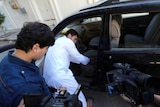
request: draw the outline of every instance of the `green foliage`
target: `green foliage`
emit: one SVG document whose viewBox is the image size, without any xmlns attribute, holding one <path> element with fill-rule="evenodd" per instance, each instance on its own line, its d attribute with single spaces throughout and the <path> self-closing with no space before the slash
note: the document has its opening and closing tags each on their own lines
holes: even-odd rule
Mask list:
<svg viewBox="0 0 160 107">
<path fill-rule="evenodd" d="M 5 18 L 5 16 L 4 15 L 0 13 L 0 25 L 4 22 Z"/>
</svg>

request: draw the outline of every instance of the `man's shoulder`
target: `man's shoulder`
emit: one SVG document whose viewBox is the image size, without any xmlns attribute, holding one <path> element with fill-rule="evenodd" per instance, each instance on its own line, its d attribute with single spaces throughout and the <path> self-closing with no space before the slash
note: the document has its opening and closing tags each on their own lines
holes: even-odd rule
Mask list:
<svg viewBox="0 0 160 107">
<path fill-rule="evenodd" d="M 74 44 L 73 41 L 65 36 L 61 37 L 56 40 L 56 43 L 61 43 L 65 45 L 70 44 Z"/>
<path fill-rule="evenodd" d="M 0 68 L 3 67 L 5 66 L 3 65 L 7 66 L 9 64 L 8 55 L 6 56 L 1 60 L 0 64 Z M 10 68 L 10 67 L 9 66 L 9 68 Z"/>
</svg>

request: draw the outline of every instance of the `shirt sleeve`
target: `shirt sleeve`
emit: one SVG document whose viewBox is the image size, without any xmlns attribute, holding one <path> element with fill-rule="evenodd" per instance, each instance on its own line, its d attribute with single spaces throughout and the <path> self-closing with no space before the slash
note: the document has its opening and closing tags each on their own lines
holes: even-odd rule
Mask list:
<svg viewBox="0 0 160 107">
<path fill-rule="evenodd" d="M 90 59 L 79 52 L 76 47 L 73 41 L 71 40 L 69 40 L 66 46 L 66 48 L 69 53 L 71 62 L 73 62 L 78 64 L 82 63 L 80 64 L 87 65 L 89 63 Z"/>
</svg>

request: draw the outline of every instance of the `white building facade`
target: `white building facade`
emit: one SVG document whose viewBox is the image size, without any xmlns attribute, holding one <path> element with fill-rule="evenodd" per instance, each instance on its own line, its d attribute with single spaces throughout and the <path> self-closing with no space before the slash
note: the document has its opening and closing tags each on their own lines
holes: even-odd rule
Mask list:
<svg viewBox="0 0 160 107">
<path fill-rule="evenodd" d="M 24 22 L 33 21 L 38 21 L 53 26 L 55 25 L 67 16 L 73 12 L 82 8 L 88 5 L 89 4 L 99 1 L 100 0 L 0 0 L 0 13 L 4 15 L 5 15 L 5 22 L 1 25 L 3 26 L 8 30 L 14 29 L 18 29 L 22 27 Z"/>
</svg>

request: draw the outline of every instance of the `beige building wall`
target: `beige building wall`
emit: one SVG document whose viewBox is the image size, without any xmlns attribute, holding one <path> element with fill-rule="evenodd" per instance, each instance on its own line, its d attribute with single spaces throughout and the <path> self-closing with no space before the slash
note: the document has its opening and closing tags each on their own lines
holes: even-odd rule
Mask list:
<svg viewBox="0 0 160 107">
<path fill-rule="evenodd" d="M 24 22 L 33 21 L 37 21 L 45 23 L 49 25 L 53 25 L 53 26 L 60 22 L 63 19 L 72 13 L 92 3 L 100 0 L 1 0 L 0 7 L 0 13 L 2 13 L 6 16 L 5 23 L 3 23 L 3 25 L 7 30 L 14 29 L 18 29 L 22 27 Z"/>
<path fill-rule="evenodd" d="M 27 1 L 29 0 L 2 0 L 2 9 L 4 9 L 0 11 L 2 13 L 6 16 L 5 19 L 5 23 L 3 24 L 6 28 L 8 30 L 13 29 L 17 29 L 22 27 L 24 22 L 31 21 L 35 21 L 35 19 L 36 19 L 31 7 L 30 6 L 29 2 Z"/>
</svg>

